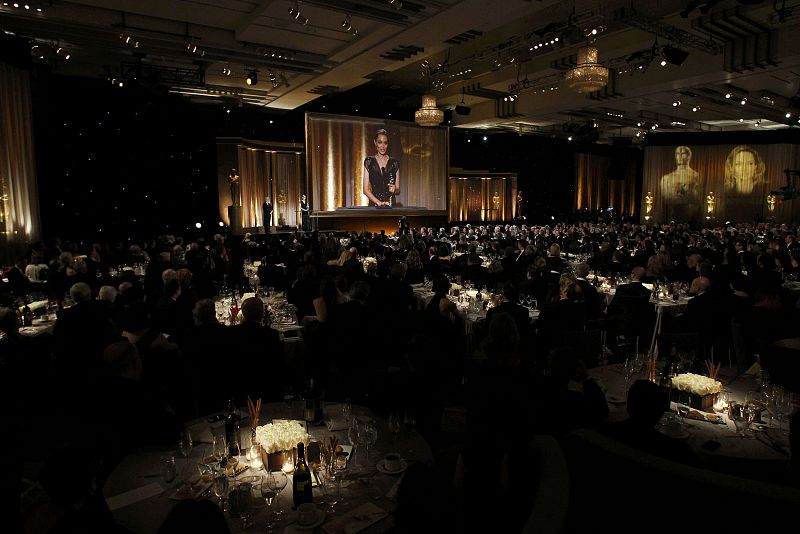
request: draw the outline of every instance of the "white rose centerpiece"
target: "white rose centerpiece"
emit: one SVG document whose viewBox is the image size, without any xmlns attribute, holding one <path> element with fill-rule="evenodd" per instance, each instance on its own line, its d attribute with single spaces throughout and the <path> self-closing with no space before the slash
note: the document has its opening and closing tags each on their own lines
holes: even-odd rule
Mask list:
<svg viewBox="0 0 800 534">
<path fill-rule="evenodd" d="M 722 383 L 706 376 L 690 373 L 685 373 L 673 377 L 671 381 L 672 387 L 676 389 L 700 396 L 704 396 L 718 393 L 722 388 Z"/>
<path fill-rule="evenodd" d="M 671 383 L 672 390 L 671 397 L 673 401 L 688 405 L 693 408 L 705 411 L 711 411 L 715 400 L 722 387 L 722 383 L 706 376 L 689 373 L 683 373 L 672 378 Z"/>
<path fill-rule="evenodd" d="M 286 463 L 293 465 L 295 457 L 297 444 L 301 442 L 307 447 L 310 441 L 310 437 L 303 425 L 296 421 L 278 421 L 255 428 L 255 438 L 261 446 L 263 463 L 269 469 L 282 469 Z"/>
</svg>

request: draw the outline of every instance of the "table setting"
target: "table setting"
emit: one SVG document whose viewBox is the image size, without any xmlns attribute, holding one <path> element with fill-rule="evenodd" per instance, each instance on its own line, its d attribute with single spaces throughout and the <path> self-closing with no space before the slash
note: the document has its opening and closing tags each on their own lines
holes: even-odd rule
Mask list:
<svg viewBox="0 0 800 534">
<path fill-rule="evenodd" d="M 214 414 L 187 424 L 175 450 L 145 450 L 130 454 L 114 471 L 103 489 L 108 504 L 119 523 L 135 532 L 155 532 L 175 501 L 183 499 L 210 499 L 222 508 L 232 532 L 324 532 L 329 533 L 384 532 L 392 528 L 398 486 L 407 468 L 414 463 L 432 461 L 430 447 L 413 428 L 405 426 L 395 433 L 385 418 L 371 413 L 366 408 L 345 403 L 326 403 L 324 421 L 319 424 L 306 423 L 300 412 L 284 403 L 261 404 L 252 400 L 241 420 L 242 426 L 233 449 L 225 438 L 224 417 Z M 312 473 L 312 504 L 295 506 L 292 500 L 292 483 L 297 453 L 295 440 L 304 443 L 307 463 Z M 343 420 L 343 425 L 328 423 Z"/>
<path fill-rule="evenodd" d="M 764 472 L 780 473 L 785 469 L 789 459 L 788 416 L 797 405 L 798 394 L 772 384 L 759 372 L 755 375 L 736 375 L 735 370 L 710 361 L 705 363 L 709 376 L 690 373 L 687 368 L 672 364 L 669 372 L 670 402 L 658 427 L 659 431 L 671 437 L 684 440 L 708 463 L 724 469 L 727 463 L 756 462 Z M 609 407 L 609 421 L 621 421 L 627 417 L 625 397 L 627 389 L 632 382 L 640 378 L 661 380 L 664 362 L 650 368 L 653 360 L 643 353 L 623 362 L 590 369 L 588 374 L 597 381 L 605 392 Z"/>
</svg>

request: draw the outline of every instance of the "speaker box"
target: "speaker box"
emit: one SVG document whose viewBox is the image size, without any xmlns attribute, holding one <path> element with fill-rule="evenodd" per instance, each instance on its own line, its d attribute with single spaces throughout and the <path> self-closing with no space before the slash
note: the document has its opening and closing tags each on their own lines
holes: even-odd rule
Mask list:
<svg viewBox="0 0 800 534">
<path fill-rule="evenodd" d="M 455 108 L 456 113 L 460 115 L 469 115 L 471 111 L 470 107 L 465 105 L 457 104 Z"/>
</svg>

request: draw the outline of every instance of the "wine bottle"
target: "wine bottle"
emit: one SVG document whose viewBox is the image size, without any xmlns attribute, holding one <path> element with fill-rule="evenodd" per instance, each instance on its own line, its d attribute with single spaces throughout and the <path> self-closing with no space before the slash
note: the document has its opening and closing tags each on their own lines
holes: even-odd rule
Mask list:
<svg viewBox="0 0 800 534">
<path fill-rule="evenodd" d="M 240 452 L 237 447 L 239 441 L 240 417 L 236 411 L 234 405 L 233 400 L 228 400 L 228 411 L 225 417 L 225 425 L 226 443 L 228 444 L 229 454 L 230 456 L 238 455 Z"/>
<path fill-rule="evenodd" d="M 305 403 L 304 418 L 308 424 L 317 424 L 321 423 L 323 419 L 322 406 L 322 396 L 320 391 L 316 389 L 314 380 L 312 377 L 309 381 L 307 389 L 304 391 L 303 396 Z"/>
<path fill-rule="evenodd" d="M 30 307 L 26 303 L 23 308 L 23 318 L 24 326 L 31 326 L 32 324 L 33 318 L 33 314 Z"/>
<path fill-rule="evenodd" d="M 305 459 L 305 453 L 304 444 L 301 442 L 297 444 L 297 460 L 293 477 L 293 500 L 295 508 L 301 504 L 313 502 L 312 491 L 312 484 L 311 473 Z"/>
</svg>

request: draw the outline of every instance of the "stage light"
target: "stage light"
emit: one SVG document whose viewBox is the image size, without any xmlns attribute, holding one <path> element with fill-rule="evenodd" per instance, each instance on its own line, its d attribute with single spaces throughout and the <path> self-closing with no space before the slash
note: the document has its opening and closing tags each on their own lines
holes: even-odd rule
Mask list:
<svg viewBox="0 0 800 534">
<path fill-rule="evenodd" d="M 573 137 L 572 136 L 568 136 L 567 140 L 570 141 L 574 140 L 573 139 Z"/>
<path fill-rule="evenodd" d="M 202 224 L 200 222 L 196 222 L 198 223 L 195 223 L 195 227 L 198 229 L 202 228 Z"/>
<path fill-rule="evenodd" d="M 744 121 L 743 117 L 742 119 L 741 117 L 739 120 L 740 123 L 743 123 Z"/>
<path fill-rule="evenodd" d="M 224 222 L 220 221 L 219 221 L 218 225 L 220 226 L 218 227 L 224 227 Z"/>
<path fill-rule="evenodd" d="M 251 70 L 247 75 L 245 82 L 248 86 L 252 86 L 257 84 L 258 82 L 257 71 L 255 70 Z"/>
</svg>

